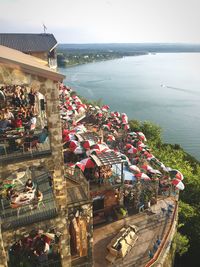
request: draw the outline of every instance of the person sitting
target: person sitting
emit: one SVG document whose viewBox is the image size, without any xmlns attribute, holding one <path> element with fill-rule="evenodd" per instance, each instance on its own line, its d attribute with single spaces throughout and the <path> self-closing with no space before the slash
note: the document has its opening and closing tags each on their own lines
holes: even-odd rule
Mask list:
<svg viewBox="0 0 200 267">
<path fill-rule="evenodd" d="M 14 186 L 10 186 L 7 188 L 6 195 L 7 199 L 9 200 L 14 196 L 16 192 L 14 188 L 12 187 Z"/>
<path fill-rule="evenodd" d="M 12 112 L 10 112 L 8 108 L 5 108 L 5 110 L 3 114 L 4 114 L 4 118 L 7 119 L 11 124 L 11 120 L 15 119 L 14 118 L 14 116 Z"/>
<path fill-rule="evenodd" d="M 48 128 L 45 126 L 42 131 L 42 132 L 38 137 L 38 142 L 40 143 L 44 143 L 46 140 L 48 136 Z"/>
<path fill-rule="evenodd" d="M 19 116 L 15 116 L 15 118 L 12 122 L 12 126 L 15 128 L 21 128 L 22 126 L 22 120 Z"/>
<path fill-rule="evenodd" d="M 25 192 L 30 191 L 32 191 L 35 187 L 35 186 L 31 179 L 28 179 L 25 185 L 25 189 L 24 190 Z"/>
</svg>

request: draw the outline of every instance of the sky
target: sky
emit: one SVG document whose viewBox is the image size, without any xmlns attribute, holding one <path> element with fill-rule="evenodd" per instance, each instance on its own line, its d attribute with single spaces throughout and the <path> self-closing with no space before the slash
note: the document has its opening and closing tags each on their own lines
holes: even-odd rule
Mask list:
<svg viewBox="0 0 200 267">
<path fill-rule="evenodd" d="M 200 7 L 200 0 L 0 0 L 0 33 L 43 33 L 43 23 L 47 28 L 47 33 L 53 33 L 59 43 L 141 43 L 145 42 L 190 43 L 200 43 L 200 36 L 199 32 L 200 26 L 200 17 L 199 13 Z"/>
</svg>

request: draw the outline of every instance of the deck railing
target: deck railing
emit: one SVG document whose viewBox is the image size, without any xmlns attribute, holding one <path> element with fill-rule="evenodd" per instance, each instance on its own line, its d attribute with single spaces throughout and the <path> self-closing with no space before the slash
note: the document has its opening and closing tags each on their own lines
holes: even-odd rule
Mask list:
<svg viewBox="0 0 200 267">
<path fill-rule="evenodd" d="M 177 217 L 178 207 L 178 203 L 176 202 L 173 214 L 171 219 L 171 223 L 170 226 L 168 230 L 164 236 L 160 245 L 158 249 L 151 260 L 144 266 L 146 267 L 157 266 L 158 262 L 159 259 L 164 255 L 169 244 L 169 240 L 173 231 L 173 230 L 175 226 L 175 222 Z"/>
</svg>

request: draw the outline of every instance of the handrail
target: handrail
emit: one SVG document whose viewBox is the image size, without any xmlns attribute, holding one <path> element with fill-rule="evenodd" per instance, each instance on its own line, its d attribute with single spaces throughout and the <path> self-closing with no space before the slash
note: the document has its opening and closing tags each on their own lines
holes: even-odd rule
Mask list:
<svg viewBox="0 0 200 267">
<path fill-rule="evenodd" d="M 147 267 L 153 266 L 153 265 L 158 259 L 161 254 L 162 250 L 163 250 L 165 245 L 166 245 L 167 241 L 168 238 L 172 229 L 173 223 L 174 225 L 174 221 L 176 214 L 178 205 L 176 201 L 175 206 L 175 208 L 173 214 L 173 215 L 170 226 L 162 241 L 161 242 L 161 243 L 158 249 L 151 260 L 144 266 Z"/>
</svg>

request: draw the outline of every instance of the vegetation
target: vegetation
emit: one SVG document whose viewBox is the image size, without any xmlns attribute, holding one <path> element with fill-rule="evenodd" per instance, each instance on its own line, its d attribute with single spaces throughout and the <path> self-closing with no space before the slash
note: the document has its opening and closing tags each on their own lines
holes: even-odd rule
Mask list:
<svg viewBox="0 0 200 267">
<path fill-rule="evenodd" d="M 102 61 L 114 59 L 121 58 L 125 56 L 135 56 L 139 55 L 146 54 L 145 52 L 131 52 L 109 51 L 100 50 L 88 49 L 71 49 L 73 50 L 63 48 L 62 49 L 58 49 L 57 59 L 58 65 L 58 67 L 65 67 L 83 64 L 87 64 L 88 63 Z"/>
<path fill-rule="evenodd" d="M 153 153 L 155 156 L 167 166 L 172 167 L 181 171 L 184 176 L 185 189 L 180 192 L 179 211 L 179 227 L 178 232 L 174 239 L 177 255 L 176 253 L 175 265 L 176 267 L 193 266 L 199 266 L 200 231 L 200 163 L 196 159 L 189 155 L 178 145 L 163 144 L 161 137 L 161 129 L 159 126 L 155 125 L 150 122 L 142 122 L 131 120 L 130 125 L 132 131 L 141 131 L 145 134 L 148 139 L 150 147 L 152 147 Z"/>
</svg>

